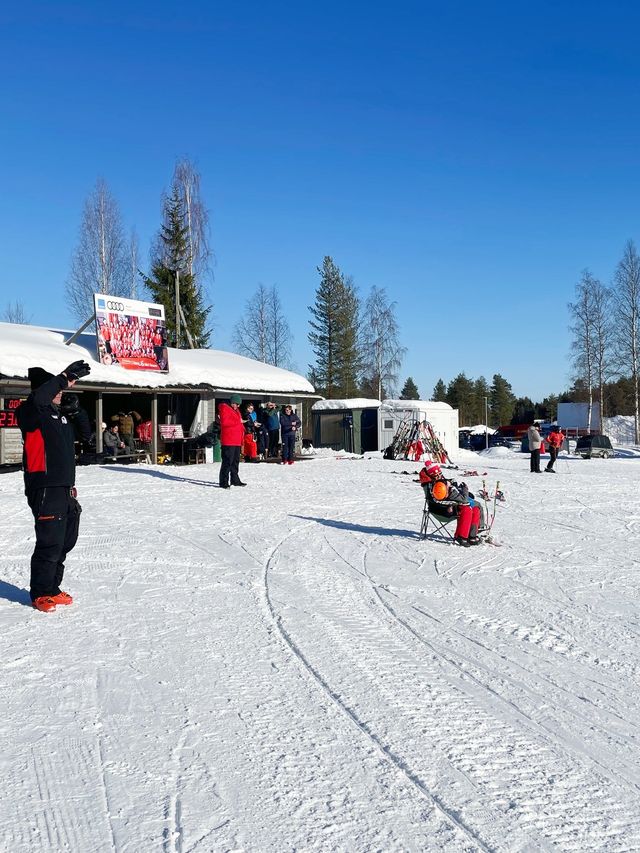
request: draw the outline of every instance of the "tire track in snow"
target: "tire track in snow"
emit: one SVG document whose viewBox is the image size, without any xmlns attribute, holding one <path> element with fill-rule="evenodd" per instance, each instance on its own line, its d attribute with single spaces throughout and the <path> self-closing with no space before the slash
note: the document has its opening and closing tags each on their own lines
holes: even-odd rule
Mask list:
<svg viewBox="0 0 640 853">
<path fill-rule="evenodd" d="M 309 675 L 338 708 L 351 724 L 355 726 L 359 733 L 367 737 L 386 760 L 392 764 L 405 778 L 442 816 L 479 849 L 488 853 L 493 850 L 485 841 L 431 791 L 400 755 L 395 753 L 341 698 L 331 687 L 328 682 L 311 663 L 285 627 L 281 616 L 277 611 L 273 603 L 269 586 L 269 572 L 276 555 L 288 539 L 314 523 L 309 522 L 290 532 L 275 545 L 264 563 L 263 577 L 265 601 L 272 621 L 282 639 Z"/>
<path fill-rule="evenodd" d="M 546 676 L 538 669 L 531 669 L 504 653 L 500 653 L 497 667 L 504 667 L 505 663 L 525 673 L 535 681 L 539 681 L 554 692 L 561 692 L 572 702 L 580 701 L 590 704 L 614 726 L 614 732 L 597 721 L 593 714 L 589 715 L 582 714 L 579 710 L 555 703 L 555 712 L 572 717 L 576 724 L 583 727 L 585 744 L 589 744 L 594 732 L 598 733 L 603 749 L 609 750 L 613 741 L 619 752 L 614 757 L 616 763 L 626 768 L 626 775 L 618 774 L 596 757 L 590 749 L 576 741 L 571 731 L 566 734 L 574 742 L 573 749 L 588 760 L 593 762 L 615 782 L 640 791 L 640 775 L 635 761 L 628 758 L 629 740 L 637 740 L 633 731 L 639 728 L 634 719 L 628 719 L 614 709 L 597 703 L 585 695 L 585 691 L 579 696 L 550 676 Z M 499 670 L 501 676 L 543 705 L 550 705 L 550 698 L 547 690 L 536 690 L 507 674 L 502 669 L 496 670 L 479 661 L 477 656 L 470 656 L 456 648 L 456 653 L 473 666 L 483 670 L 490 678 Z M 438 625 L 439 629 L 471 645 L 478 647 L 492 656 L 496 655 L 495 651 L 477 639 L 471 637 L 415 605 L 406 605 L 415 611 Z M 422 641 L 471 678 L 475 677 L 459 667 L 457 663 L 416 632 L 413 627 L 395 613 L 394 609 L 379 595 L 378 590 L 382 589 L 390 595 L 394 595 L 386 587 L 378 585 L 366 569 L 366 551 L 364 551 L 365 571 L 374 591 L 383 606 L 388 608 L 404 627 Z M 550 743 L 554 743 L 553 732 L 537 723 L 523 710 L 518 709 L 538 731 L 545 731 Z M 601 684 L 602 689 L 610 692 L 613 688 L 611 684 Z M 488 688 L 497 698 L 502 699 L 492 688 Z M 572 638 L 573 642 L 578 646 L 578 641 Z M 395 597 L 404 604 L 399 596 Z M 344 560 L 351 566 L 352 562 Z M 510 700 L 502 700 L 511 704 Z"/>
<path fill-rule="evenodd" d="M 549 842 L 565 844 L 573 835 L 582 834 L 585 825 L 603 841 L 611 842 L 610 833 L 599 828 L 611 821 L 611 812 L 619 813 L 616 803 L 603 796 L 606 785 L 601 777 L 591 781 L 586 771 L 574 768 L 565 751 L 558 757 L 549 749 L 547 732 L 544 738 L 544 746 L 503 725 L 497 728 L 503 732 L 501 738 L 489 733 L 496 721 L 483 720 L 477 708 L 469 708 L 468 697 L 460 702 L 459 690 L 451 692 L 452 677 L 438 673 L 448 686 L 449 692 L 437 691 L 431 698 L 447 715 L 452 713 L 467 738 L 452 733 L 453 746 L 449 746 L 450 757 L 461 769 L 473 767 L 476 756 L 464 756 L 479 731 L 487 732 L 474 746 L 488 769 L 494 767 L 496 754 L 502 773 L 508 773 L 510 788 L 521 788 L 518 792 L 521 803 L 520 818 L 545 836 L 545 823 L 537 823 L 538 811 L 532 816 L 531 804 L 538 801 L 545 781 L 540 775 L 525 769 L 531 755 L 537 756 L 548 778 L 561 777 L 565 791 L 562 799 L 549 794 L 548 801 L 539 802 L 540 807 L 557 811 L 559 829 Z M 386 678 L 392 679 L 394 667 L 404 663 L 402 650 L 397 650 L 396 661 L 372 668 L 368 662 L 389 643 L 382 643 L 382 630 L 370 628 L 370 607 L 361 618 L 354 612 L 363 599 L 354 602 L 342 587 L 337 591 L 333 588 L 341 576 L 335 573 L 323 578 L 323 583 L 317 578 L 322 562 L 316 559 L 316 570 L 312 575 L 307 572 L 301 580 L 307 583 L 303 599 L 319 601 L 329 612 L 322 626 L 330 634 L 325 646 L 341 650 L 340 660 L 350 661 L 353 670 L 360 668 L 373 691 L 380 688 Z M 352 702 L 348 703 L 313 664 L 280 616 L 271 605 L 273 616 L 285 638 L 307 669 L 342 707 L 361 724 Z M 415 673 L 408 669 L 408 677 L 394 683 L 394 689 L 389 688 L 385 699 L 390 705 Z M 491 784 L 491 769 L 480 782 L 496 797 L 501 789 Z M 268 576 L 273 554 L 265 568 L 266 593 L 271 602 Z M 439 722 L 437 712 L 427 727 L 437 731 Z M 341 559 L 361 577 L 363 572 L 346 558 Z M 310 586 L 313 580 L 321 584 L 320 594 Z M 580 815 L 586 806 L 594 813 L 587 817 Z M 518 811 L 518 802 L 505 805 L 508 809 Z M 375 734 L 369 721 L 365 727 L 368 735 Z M 352 633 L 345 641 L 345 625 Z M 415 697 L 406 703 L 407 707 L 415 703 Z M 468 718 L 474 719 L 474 724 L 469 729 Z M 402 703 L 398 703 L 397 710 L 403 712 Z M 515 757 L 509 754 L 510 749 L 519 754 Z M 435 676 L 433 670 L 429 677 L 432 681 Z M 452 669 L 447 661 L 443 661 L 447 668 Z M 540 739 L 539 729 L 534 739 Z M 346 684 L 345 691 L 354 685 Z M 567 830 L 567 821 L 572 824 Z"/>
</svg>

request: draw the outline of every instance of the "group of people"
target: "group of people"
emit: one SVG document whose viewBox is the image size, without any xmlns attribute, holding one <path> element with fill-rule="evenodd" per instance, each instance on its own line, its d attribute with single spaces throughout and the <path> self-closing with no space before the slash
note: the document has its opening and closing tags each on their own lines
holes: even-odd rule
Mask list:
<svg viewBox="0 0 640 853">
<path fill-rule="evenodd" d="M 296 434 L 301 429 L 301 421 L 291 405 L 287 403 L 280 412 L 273 402 L 267 402 L 256 414 L 253 404 L 249 402 L 241 411 L 242 399 L 239 395 L 232 395 L 229 404 L 221 403 L 218 410 L 218 419 L 220 428 L 221 462 L 219 484 L 221 488 L 247 485 L 240 480 L 239 464 L 242 453 L 246 461 L 258 461 L 258 457 L 265 458 L 277 458 L 281 438 L 282 450 L 281 463 L 290 465 L 294 464 Z"/>
<path fill-rule="evenodd" d="M 530 471 L 533 473 L 541 473 L 540 464 L 540 457 L 543 444 L 543 439 L 539 427 L 536 423 L 532 423 L 527 432 L 527 437 L 529 445 L 530 457 Z M 553 467 L 557 459 L 559 451 L 564 446 L 565 436 L 560 426 L 553 426 L 546 439 L 550 454 L 550 458 L 544 470 L 549 473 L 556 473 Z"/>
<path fill-rule="evenodd" d="M 120 411 L 111 417 L 110 426 L 103 428 L 103 447 L 106 454 L 111 456 L 132 455 L 136 452 L 135 441 L 135 428 L 142 420 L 142 416 L 137 412 L 132 410 L 128 412 Z"/>
<path fill-rule="evenodd" d="M 440 518 L 456 520 L 454 539 L 455 543 L 464 547 L 479 545 L 482 540 L 482 534 L 486 529 L 486 521 L 483 506 L 476 500 L 465 483 L 459 483 L 445 478 L 437 462 L 427 461 L 419 474 L 419 481 L 425 492 L 428 508 L 431 513 Z M 530 454 L 530 469 L 532 473 L 540 473 L 540 457 L 543 440 L 537 424 L 533 423 L 527 431 Z M 549 461 L 544 471 L 555 474 L 554 466 L 560 450 L 564 446 L 565 436 L 560 426 L 553 426 L 546 439 L 550 455 Z"/>
<path fill-rule="evenodd" d="M 99 314 L 97 320 L 99 353 L 101 362 L 107 364 L 117 363 L 124 358 L 133 358 L 141 356 L 155 360 L 161 370 L 166 368 L 166 329 L 158 319 L 110 313 L 105 315 Z"/>
</svg>

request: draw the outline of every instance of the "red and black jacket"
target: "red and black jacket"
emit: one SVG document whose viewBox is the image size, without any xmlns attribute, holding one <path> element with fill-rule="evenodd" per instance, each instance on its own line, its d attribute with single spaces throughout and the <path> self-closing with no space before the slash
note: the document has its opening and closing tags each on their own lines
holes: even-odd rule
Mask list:
<svg viewBox="0 0 640 853">
<path fill-rule="evenodd" d="M 57 375 L 48 380 L 30 394 L 26 401 L 21 404 L 16 411 L 17 419 L 24 440 L 23 463 L 25 490 L 27 494 L 35 489 L 55 486 L 72 487 L 75 482 L 75 470 L 74 431 L 71 423 L 52 403 L 53 398 L 68 386 L 68 379 L 63 375 Z"/>
</svg>

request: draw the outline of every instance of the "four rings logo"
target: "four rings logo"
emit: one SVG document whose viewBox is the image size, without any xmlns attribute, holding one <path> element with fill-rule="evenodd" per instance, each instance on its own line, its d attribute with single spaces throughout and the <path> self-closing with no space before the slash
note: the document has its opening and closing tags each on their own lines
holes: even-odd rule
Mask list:
<svg viewBox="0 0 640 853">
<path fill-rule="evenodd" d="M 109 310 L 124 311 L 124 304 L 120 302 L 112 301 L 107 301 L 106 305 Z"/>
</svg>

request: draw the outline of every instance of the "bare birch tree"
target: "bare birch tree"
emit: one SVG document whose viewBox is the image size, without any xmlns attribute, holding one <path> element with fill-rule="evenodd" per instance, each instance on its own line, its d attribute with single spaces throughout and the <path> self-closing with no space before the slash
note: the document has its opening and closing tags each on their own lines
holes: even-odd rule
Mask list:
<svg viewBox="0 0 640 853">
<path fill-rule="evenodd" d="M 184 225 L 186 229 L 187 252 L 189 259 L 189 271 L 191 275 L 201 281 L 208 269 L 211 253 L 209 238 L 210 233 L 209 216 L 201 197 L 200 188 L 200 176 L 191 162 L 187 158 L 176 162 L 172 186 L 178 190 L 184 211 Z"/>
<path fill-rule="evenodd" d="M 22 324 L 29 324 L 31 321 L 31 315 L 27 317 L 23 303 L 17 300 L 15 303 L 9 303 L 2 314 L 2 320 L 9 323 Z"/>
<path fill-rule="evenodd" d="M 593 289 L 595 280 L 589 271 L 584 270 L 580 281 L 576 286 L 576 301 L 568 304 L 571 320 L 570 330 L 573 334 L 572 351 L 574 371 L 574 379 L 582 380 L 588 392 L 588 415 L 587 428 L 591 430 L 595 357 L 595 349 L 594 332 L 592 320 L 593 304 Z"/>
<path fill-rule="evenodd" d="M 282 304 L 275 284 L 267 294 L 267 315 L 269 334 L 267 338 L 267 362 L 277 367 L 290 368 L 292 335 L 289 324 L 283 313 Z"/>
<path fill-rule="evenodd" d="M 603 430 L 605 386 L 606 382 L 611 378 L 611 351 L 613 332 L 611 317 L 612 297 L 611 290 L 603 285 L 599 280 L 595 279 L 592 291 L 592 328 L 594 360 L 594 376 L 598 392 L 599 421 L 601 430 Z"/>
<path fill-rule="evenodd" d="M 232 343 L 236 352 L 262 362 L 267 362 L 268 312 L 268 291 L 261 282 L 253 295 L 246 301 L 244 313 L 234 328 Z"/>
<path fill-rule="evenodd" d="M 361 363 L 366 365 L 363 386 L 370 393 L 375 393 L 379 400 L 395 393 L 398 380 L 398 375 L 406 350 L 399 342 L 399 329 L 395 314 L 395 303 L 389 303 L 385 290 L 374 286 L 366 301 L 363 314 L 361 345 Z"/>
<path fill-rule="evenodd" d="M 291 335 L 288 322 L 284 316 L 276 285 L 268 289 L 261 283 L 254 294 L 246 301 L 244 314 L 234 328 L 232 343 L 236 352 L 278 367 L 288 367 L 291 355 Z"/>
<path fill-rule="evenodd" d="M 628 240 L 623 255 L 615 271 L 614 280 L 615 285 L 613 298 L 615 307 L 615 359 L 621 375 L 631 377 L 633 389 L 635 432 L 635 443 L 640 442 L 640 390 L 639 386 L 640 376 L 640 260 L 633 240 Z"/>
<path fill-rule="evenodd" d="M 129 288 L 129 297 L 134 300 L 138 300 L 138 282 L 140 277 L 139 260 L 139 243 L 136 228 L 131 229 L 128 252 Z"/>
<path fill-rule="evenodd" d="M 127 254 L 124 241 L 120 210 L 105 181 L 99 178 L 94 189 L 85 202 L 78 244 L 73 256 L 66 291 L 72 313 L 79 320 L 85 320 L 94 312 L 93 294 L 98 293 L 127 296 L 129 289 Z"/>
</svg>

